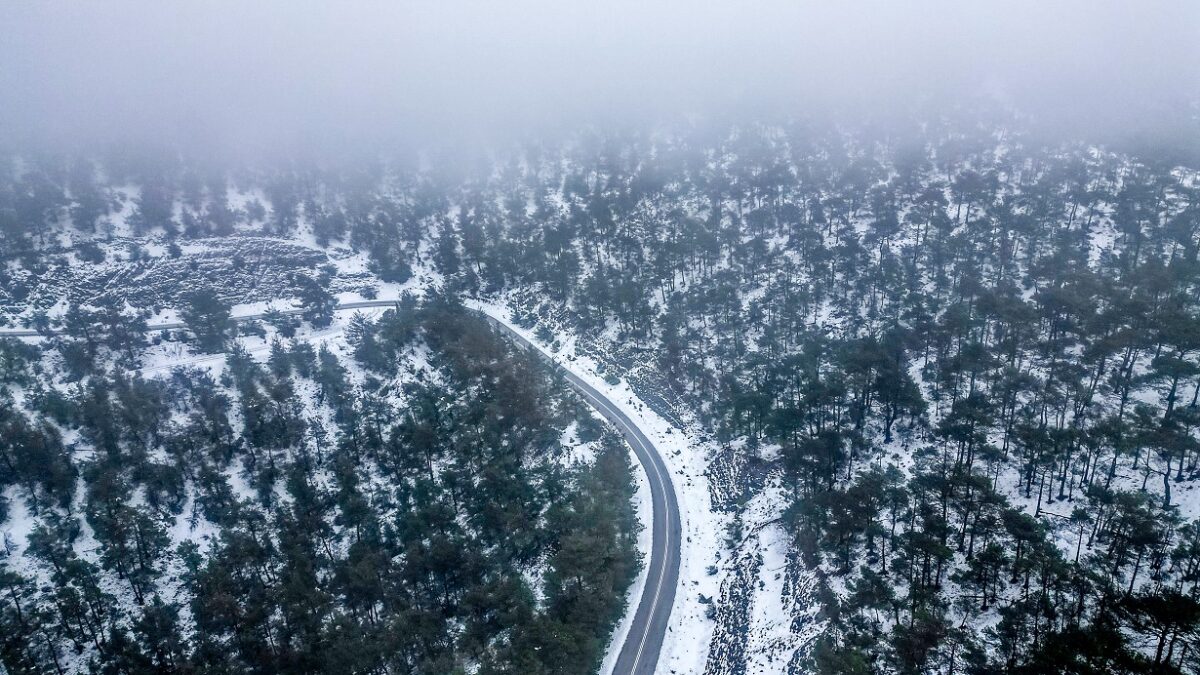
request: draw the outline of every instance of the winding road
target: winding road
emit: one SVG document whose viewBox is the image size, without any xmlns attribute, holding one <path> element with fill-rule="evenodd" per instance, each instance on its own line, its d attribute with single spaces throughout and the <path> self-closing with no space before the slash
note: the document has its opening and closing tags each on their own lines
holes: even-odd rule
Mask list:
<svg viewBox="0 0 1200 675">
<path fill-rule="evenodd" d="M 475 309 L 519 345 L 533 351 L 564 377 L 596 411 L 618 428 L 633 450 L 647 476 L 652 500 L 652 537 L 645 585 L 612 671 L 612 675 L 651 675 L 655 673 L 675 596 L 680 565 L 681 530 L 678 503 L 668 470 L 660 454 L 646 435 L 618 406 L 578 375 L 552 359 L 549 355 L 506 323 L 482 310 Z M 395 306 L 395 300 L 372 300 L 339 304 L 337 311 Z M 0 328 L 0 337 L 39 337 L 56 334 L 57 330 L 41 331 L 24 329 L 8 330 Z M 147 332 L 184 328 L 182 322 L 148 325 Z M 262 313 L 235 317 L 234 321 L 249 321 L 263 318 Z M 299 314 L 304 310 L 288 309 L 283 314 Z"/>
<path fill-rule="evenodd" d="M 488 319 L 517 342 L 533 350 L 556 370 L 603 416 L 618 428 L 634 451 L 648 478 L 652 503 L 652 526 L 651 549 L 645 586 L 626 637 L 612 671 L 613 675 L 652 675 L 655 671 L 668 624 L 677 586 L 680 561 L 681 530 L 678 504 L 668 470 L 661 456 L 647 436 L 619 407 L 575 373 L 553 360 L 543 351 L 507 324 L 483 311 Z"/>
</svg>

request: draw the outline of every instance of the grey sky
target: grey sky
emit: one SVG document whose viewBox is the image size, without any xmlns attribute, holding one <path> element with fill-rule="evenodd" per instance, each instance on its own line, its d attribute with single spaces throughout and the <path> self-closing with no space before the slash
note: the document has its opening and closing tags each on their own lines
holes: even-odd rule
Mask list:
<svg viewBox="0 0 1200 675">
<path fill-rule="evenodd" d="M 785 113 L 827 104 L 885 110 L 923 99 L 949 103 L 980 91 L 999 92 L 1017 104 L 1047 117 L 1118 124 L 1153 113 L 1159 101 L 1195 98 L 1200 80 L 1200 2 L 1048 2 L 869 2 L 831 3 L 754 0 L 712 2 L 604 0 L 580 3 L 549 0 L 401 2 L 128 2 L 12 2 L 0 6 L 0 134 L 9 140 L 52 140 L 189 138 L 200 144 L 290 145 L 318 135 L 330 144 L 485 133 L 712 111 Z"/>
</svg>

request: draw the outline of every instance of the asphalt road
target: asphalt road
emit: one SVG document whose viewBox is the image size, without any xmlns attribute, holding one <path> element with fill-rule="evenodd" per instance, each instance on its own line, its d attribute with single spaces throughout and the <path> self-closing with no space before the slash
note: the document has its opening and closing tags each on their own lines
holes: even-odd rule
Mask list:
<svg viewBox="0 0 1200 675">
<path fill-rule="evenodd" d="M 681 526 L 677 499 L 665 464 L 653 444 L 635 423 L 610 400 L 574 373 L 553 361 L 529 341 L 495 318 L 480 312 L 490 321 L 519 344 L 532 350 L 552 366 L 603 416 L 618 428 L 632 448 L 647 476 L 652 499 L 652 537 L 646 584 L 638 601 L 633 620 L 612 671 L 613 675 L 651 675 L 655 672 L 676 592 L 680 562 Z M 395 300 L 374 300 L 346 303 L 338 306 L 337 311 L 394 306 Z M 0 330 L 0 336 L 17 337 L 36 337 L 44 335 L 35 330 Z M 147 331 L 172 330 L 184 327 L 182 323 L 148 325 Z M 236 321 L 248 321 L 262 318 L 262 313 L 236 317 Z M 298 314 L 304 310 L 282 310 L 286 314 Z M 47 331 L 52 335 L 60 331 Z"/>
<path fill-rule="evenodd" d="M 618 428 L 631 446 L 647 475 L 652 499 L 652 542 L 646 583 L 626 638 L 612 672 L 616 675 L 650 675 L 655 672 L 674 600 L 680 564 L 681 525 L 677 500 L 666 465 L 652 443 L 635 423 L 610 400 L 571 371 L 552 361 L 527 340 L 504 324 L 488 316 L 491 321 L 518 342 L 534 350 L 560 372 L 577 391 L 603 416 Z"/>
</svg>

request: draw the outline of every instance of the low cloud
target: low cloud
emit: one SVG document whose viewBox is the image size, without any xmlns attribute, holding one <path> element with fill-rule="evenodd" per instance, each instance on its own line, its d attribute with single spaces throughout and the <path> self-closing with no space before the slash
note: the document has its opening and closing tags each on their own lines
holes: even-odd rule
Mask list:
<svg viewBox="0 0 1200 675">
<path fill-rule="evenodd" d="M 0 138 L 24 145 L 125 141 L 177 143 L 256 150 L 313 145 L 328 148 L 535 133 L 593 123 L 630 123 L 706 113 L 752 116 L 801 114 L 816 109 L 899 111 L 916 104 L 937 108 L 985 94 L 996 96 L 1055 124 L 1113 129 L 1131 125 L 1172 125 L 1200 90 L 1200 2 L 787 2 L 780 0 L 565 3 L 533 0 L 510 2 L 225 2 L 159 3 L 118 0 L 104 3 L 6 3 L 0 12 Z"/>
</svg>

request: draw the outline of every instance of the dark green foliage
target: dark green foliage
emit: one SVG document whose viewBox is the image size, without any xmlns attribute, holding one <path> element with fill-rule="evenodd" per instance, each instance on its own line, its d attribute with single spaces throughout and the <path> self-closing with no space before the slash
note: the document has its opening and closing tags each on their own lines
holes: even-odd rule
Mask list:
<svg viewBox="0 0 1200 675">
<path fill-rule="evenodd" d="M 56 427 L 51 424 L 31 421 L 8 404 L 0 402 L 0 489 L 13 485 L 21 487 L 28 499 L 31 510 L 35 512 L 54 505 L 65 506 L 70 503 L 77 473 Z"/>
<path fill-rule="evenodd" d="M 29 386 L 33 381 L 31 369 L 40 355 L 39 349 L 13 338 L 0 338 L 0 386 L 9 385 Z"/>
<path fill-rule="evenodd" d="M 296 275 L 294 281 L 299 290 L 299 297 L 302 307 L 301 316 L 315 327 L 323 327 L 330 325 L 337 302 L 327 289 L 328 282 L 327 278 L 314 279 L 305 275 Z"/>
<path fill-rule="evenodd" d="M 188 329 L 195 337 L 197 347 L 202 351 L 212 353 L 220 352 L 231 335 L 234 326 L 229 305 L 221 300 L 212 289 L 200 289 L 191 293 L 186 299 L 186 304 L 180 311 L 180 315 Z"/>
</svg>

